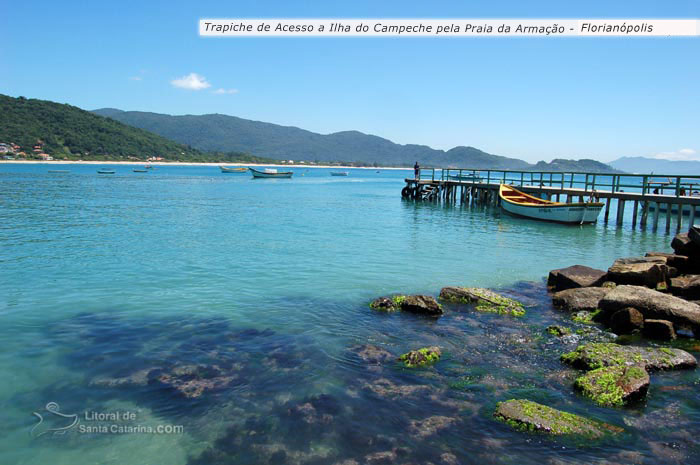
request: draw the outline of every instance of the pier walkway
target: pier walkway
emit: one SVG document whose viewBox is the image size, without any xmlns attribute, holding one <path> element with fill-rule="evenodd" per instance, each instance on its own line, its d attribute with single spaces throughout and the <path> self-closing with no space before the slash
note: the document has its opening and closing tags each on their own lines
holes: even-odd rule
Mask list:
<svg viewBox="0 0 700 465">
<path fill-rule="evenodd" d="M 665 231 L 670 233 L 672 222 L 677 232 L 682 229 L 685 218 L 690 226 L 694 223 L 697 209 L 700 214 L 700 176 L 640 174 L 533 171 L 425 168 L 420 170 L 419 179 L 405 178 L 406 185 L 402 191 L 402 197 L 418 201 L 440 202 L 457 204 L 498 205 L 498 191 L 500 184 L 510 184 L 527 193 L 559 202 L 577 202 L 598 201 L 605 202 L 605 209 L 599 221 L 609 222 L 613 208 L 615 224 L 621 226 L 625 220 L 625 207 L 631 204 L 632 212 L 631 219 L 633 228 L 645 228 L 650 224 L 654 231 L 658 229 L 660 220 L 665 223 Z"/>
</svg>

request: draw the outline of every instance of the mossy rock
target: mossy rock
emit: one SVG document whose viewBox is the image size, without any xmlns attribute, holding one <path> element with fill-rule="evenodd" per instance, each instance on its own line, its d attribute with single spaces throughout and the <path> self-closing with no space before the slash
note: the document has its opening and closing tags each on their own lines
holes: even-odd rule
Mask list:
<svg viewBox="0 0 700 465">
<path fill-rule="evenodd" d="M 550 326 L 546 328 L 546 332 L 549 334 L 559 337 L 566 335 L 571 334 L 571 330 L 569 328 L 558 325 L 550 325 Z"/>
<path fill-rule="evenodd" d="M 596 369 L 608 366 L 629 366 L 638 365 L 642 366 L 647 370 L 665 370 L 687 368 L 694 368 L 697 364 L 697 360 L 691 354 L 679 349 L 657 348 L 630 346 L 625 346 L 613 343 L 591 343 L 577 347 L 574 351 L 561 355 L 562 361 L 576 367 L 588 370 Z"/>
<path fill-rule="evenodd" d="M 494 416 L 516 429 L 522 431 L 542 432 L 554 435 L 580 435 L 593 438 L 598 438 L 608 434 L 622 432 L 621 428 L 577 415 L 559 410 L 525 399 L 512 399 L 498 404 Z"/>
<path fill-rule="evenodd" d="M 413 350 L 400 356 L 398 360 L 403 362 L 405 366 L 410 368 L 430 365 L 438 361 L 442 354 L 440 348 L 434 346 L 432 347 L 422 348 L 417 350 Z"/>
<path fill-rule="evenodd" d="M 524 305 L 516 300 L 502 296 L 488 289 L 482 288 L 446 287 L 440 291 L 440 298 L 447 301 L 467 303 L 475 303 L 477 311 L 492 313 L 505 314 L 516 316 L 523 316 L 525 313 Z"/>
<path fill-rule="evenodd" d="M 376 299 L 369 304 L 370 308 L 381 311 L 390 312 L 396 311 L 400 309 L 401 305 L 406 299 L 407 296 L 403 295 L 396 295 L 392 296 L 386 296 L 380 297 Z"/>
<path fill-rule="evenodd" d="M 598 318 L 601 313 L 601 309 L 597 309 L 591 312 L 589 311 L 580 311 L 572 314 L 572 321 L 577 323 L 588 324 L 594 324 Z"/>
<path fill-rule="evenodd" d="M 602 406 L 621 406 L 631 401 L 640 399 L 646 395 L 650 381 L 647 371 L 641 366 L 609 366 L 590 371 L 576 380 L 575 386 L 581 391 L 583 395 L 591 399 L 596 403 Z"/>
</svg>

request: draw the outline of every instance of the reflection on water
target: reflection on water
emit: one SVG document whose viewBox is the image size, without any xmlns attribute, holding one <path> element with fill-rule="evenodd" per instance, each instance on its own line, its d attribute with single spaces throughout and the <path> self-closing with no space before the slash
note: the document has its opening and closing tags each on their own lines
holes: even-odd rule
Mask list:
<svg viewBox="0 0 700 465">
<path fill-rule="evenodd" d="M 250 181 L 247 176 L 220 176 L 218 168 L 166 167 L 138 177 L 118 168 L 115 177 L 98 178 L 93 167 L 76 166 L 73 173 L 52 177 L 40 166 L 3 167 L 0 184 L 6 195 L 0 198 L 0 314 L 4 320 L 0 360 L 9 375 L 0 390 L 6 420 L 0 442 L 4 463 L 322 464 L 385 463 L 691 463 L 699 451 L 695 432 L 700 424 L 700 398 L 695 371 L 655 374 L 647 401 L 624 409 L 602 409 L 581 398 L 571 388 L 577 372 L 559 363 L 559 355 L 583 340 L 609 340 L 609 333 L 574 323 L 552 308 L 542 281 L 548 269 L 577 263 L 606 268 L 616 257 L 668 249 L 668 236 L 611 227 L 551 225 L 509 217 L 494 209 L 401 202 L 402 172 L 353 170 L 347 178 L 331 178 L 324 169 L 287 182 Z M 437 320 L 402 314 L 379 314 L 366 307 L 371 297 L 394 292 L 422 292 L 435 295 L 444 284 L 478 285 L 499 288 L 528 305 L 523 319 L 477 313 L 466 305 L 446 305 L 446 314 Z M 497 401 L 523 397 L 624 427 L 625 434 L 591 443 L 518 433 L 491 417 Z M 32 413 L 53 401 L 66 412 L 134 410 L 142 423 L 184 425 L 183 435 L 97 434 L 31 439 Z M 445 354 L 439 363 L 428 369 L 407 369 L 394 360 L 403 352 L 427 345 L 439 345 Z M 567 340 L 547 335 L 543 328 L 552 323 L 565 324 L 580 332 Z"/>
</svg>

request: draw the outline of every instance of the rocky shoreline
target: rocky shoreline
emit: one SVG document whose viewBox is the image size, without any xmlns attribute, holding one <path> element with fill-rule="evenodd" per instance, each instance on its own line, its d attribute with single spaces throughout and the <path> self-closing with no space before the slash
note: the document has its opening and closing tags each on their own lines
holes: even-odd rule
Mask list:
<svg viewBox="0 0 700 465">
<path fill-rule="evenodd" d="M 700 337 L 700 247 L 686 234 L 677 234 L 671 243 L 674 253 L 649 252 L 643 257 L 619 258 L 605 271 L 577 265 L 550 271 L 547 283 L 554 307 L 570 313 L 573 323 L 601 324 L 617 336 L 617 342 L 592 342 L 579 345 L 574 351 L 561 354 L 561 362 L 583 372 L 574 382 L 574 388 L 584 397 L 602 407 L 622 407 L 644 399 L 651 383 L 649 372 L 697 368 L 697 359 L 682 349 L 656 346 L 681 337 L 689 339 Z M 581 435 L 596 439 L 604 435 L 620 433 L 624 429 L 536 403 L 529 399 L 512 399 L 498 403 L 493 416 L 520 431 L 535 431 L 558 435 Z M 440 290 L 439 300 L 446 303 L 471 304 L 476 311 L 519 317 L 525 315 L 525 305 L 487 289 L 449 286 Z M 378 311 L 402 311 L 438 318 L 444 313 L 443 307 L 434 297 L 425 295 L 395 295 L 377 298 L 369 306 Z M 424 367 L 438 362 L 442 353 L 439 347 L 415 348 L 397 359 L 409 368 Z M 572 329 L 565 326 L 553 325 L 545 329 L 550 335 L 561 338 L 571 335 Z M 620 344 L 619 340 L 628 335 L 638 336 L 640 342 L 651 342 L 654 346 Z M 382 360 L 387 361 L 393 357 L 387 353 Z"/>
</svg>

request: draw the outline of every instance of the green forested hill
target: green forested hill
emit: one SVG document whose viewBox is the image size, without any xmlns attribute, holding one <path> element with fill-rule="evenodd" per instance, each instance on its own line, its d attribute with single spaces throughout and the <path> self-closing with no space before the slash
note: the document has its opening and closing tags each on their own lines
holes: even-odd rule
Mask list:
<svg viewBox="0 0 700 465">
<path fill-rule="evenodd" d="M 248 152 L 271 158 L 328 162 L 353 162 L 366 165 L 397 166 L 412 166 L 417 160 L 423 166 L 526 170 L 560 171 L 564 170 L 609 172 L 614 170 L 606 165 L 590 160 L 568 160 L 558 159 L 550 163 L 540 162 L 535 166 L 522 160 L 491 154 L 473 147 L 459 146 L 446 151 L 415 144 L 401 145 L 380 137 L 355 131 L 345 131 L 325 135 L 294 127 L 284 126 L 219 114 L 173 116 L 164 114 L 104 108 L 93 112 L 155 133 L 202 150 Z"/>
<path fill-rule="evenodd" d="M 43 142 L 43 151 L 58 159 L 115 160 L 137 159 L 144 160 L 149 157 L 162 157 L 168 160 L 195 161 L 243 161 L 252 162 L 269 160 L 237 153 L 207 153 L 170 140 L 142 129 L 127 125 L 110 118 L 106 118 L 70 105 L 35 99 L 15 98 L 0 94 L 0 142 L 18 144 L 25 153 L 32 154 L 32 148 L 39 141 Z"/>
</svg>

